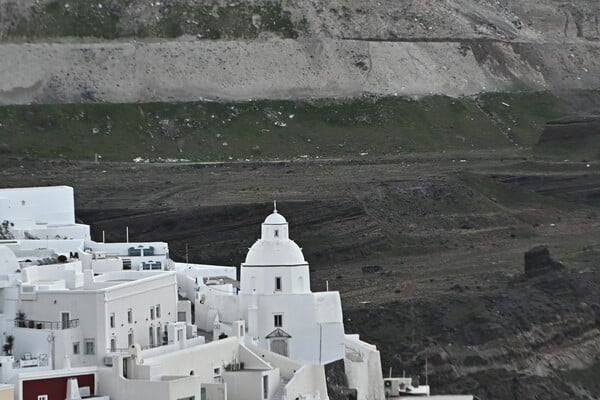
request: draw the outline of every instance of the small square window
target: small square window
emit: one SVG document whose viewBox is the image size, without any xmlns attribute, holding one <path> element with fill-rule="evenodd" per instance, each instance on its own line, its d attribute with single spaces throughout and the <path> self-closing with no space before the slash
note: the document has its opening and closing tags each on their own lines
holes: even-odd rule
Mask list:
<svg viewBox="0 0 600 400">
<path fill-rule="evenodd" d="M 39 395 L 37 396 L 37 400 L 48 400 L 48 395 L 44 394 L 45 395 Z"/>
<path fill-rule="evenodd" d="M 277 314 L 275 315 L 274 316 L 274 326 L 277 327 L 282 327 L 282 316 L 281 314 Z"/>
<path fill-rule="evenodd" d="M 78 342 L 74 342 L 73 345 L 73 354 L 76 355 L 80 353 L 80 343 Z"/>
<path fill-rule="evenodd" d="M 180 310 L 177 314 L 177 321 L 180 322 L 185 322 L 186 320 L 186 312 L 181 312 Z"/>
</svg>

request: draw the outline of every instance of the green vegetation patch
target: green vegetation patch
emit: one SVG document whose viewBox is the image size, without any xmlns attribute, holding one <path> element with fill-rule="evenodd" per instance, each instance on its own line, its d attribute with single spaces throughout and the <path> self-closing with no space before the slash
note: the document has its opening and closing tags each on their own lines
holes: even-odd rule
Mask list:
<svg viewBox="0 0 600 400">
<path fill-rule="evenodd" d="M 510 147 L 509 141 L 471 99 L 456 99 L 434 95 L 417 101 L 402 98 L 363 99 L 346 102 L 323 102 L 261 101 L 240 103 L 195 102 L 191 103 L 106 104 L 29 105 L 0 107 L 0 144 L 6 152 L 49 158 L 92 159 L 96 153 L 109 160 L 176 158 L 204 161 L 248 159 L 268 159 L 383 156 L 411 152 L 497 149 Z"/>
<path fill-rule="evenodd" d="M 561 117 L 565 115 L 564 106 L 558 98 L 549 92 L 520 92 L 516 93 L 488 93 L 478 96 L 478 102 L 482 109 L 498 122 L 500 126 L 511 139 L 520 146 L 531 147 L 536 144 L 544 128 L 546 122 Z"/>
<path fill-rule="evenodd" d="M 268 32 L 286 38 L 296 38 L 308 28 L 306 20 L 292 21 L 290 12 L 284 10 L 279 3 L 268 1 L 259 2 L 254 4 L 232 3 L 225 6 L 211 5 L 196 5 L 180 2 L 150 2 L 142 3 L 131 0 L 111 0 L 98 2 L 85 0 L 55 0 L 33 6 L 29 16 L 19 18 L 7 31 L 6 37 L 25 38 L 29 39 L 68 36 L 113 39 L 127 37 L 148 37 L 175 38 L 185 34 L 209 39 L 230 38 L 255 38 L 262 32 Z"/>
</svg>

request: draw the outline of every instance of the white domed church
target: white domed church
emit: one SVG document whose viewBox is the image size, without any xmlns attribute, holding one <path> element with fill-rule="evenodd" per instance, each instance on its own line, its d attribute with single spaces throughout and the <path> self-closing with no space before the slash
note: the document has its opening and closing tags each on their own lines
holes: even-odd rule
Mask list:
<svg viewBox="0 0 600 400">
<path fill-rule="evenodd" d="M 310 289 L 309 267 L 299 246 L 289 238 L 289 229 L 287 221 L 275 208 L 262 224 L 261 238 L 252 245 L 241 268 L 240 290 L 239 295 L 243 316 L 248 328 L 247 338 L 262 347 L 285 356 L 310 364 L 323 364 L 344 358 L 344 332 L 341 303 L 338 292 L 327 292 L 313 293 Z"/>
<path fill-rule="evenodd" d="M 305 259 L 301 249 L 289 236 L 288 221 L 274 207 L 274 211 L 262 222 L 261 236 L 250 248 L 242 265 L 238 291 L 234 284 L 219 280 L 198 284 L 195 305 L 195 323 L 200 329 L 212 332 L 214 338 L 232 335 L 240 337 L 245 344 L 251 344 L 297 361 L 305 365 L 322 366 L 343 359 L 349 386 L 356 389 L 360 400 L 384 398 L 380 356 L 376 347 L 360 340 L 359 335 L 345 334 L 340 296 L 336 291 L 312 292 L 310 288 L 309 264 Z M 238 325 L 241 320 L 245 321 L 245 326 Z M 321 373 L 324 380 L 324 368 Z"/>
</svg>

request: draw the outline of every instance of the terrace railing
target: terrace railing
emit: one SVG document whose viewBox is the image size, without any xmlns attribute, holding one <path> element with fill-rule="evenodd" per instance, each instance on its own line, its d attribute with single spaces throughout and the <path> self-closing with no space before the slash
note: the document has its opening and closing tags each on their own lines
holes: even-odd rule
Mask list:
<svg viewBox="0 0 600 400">
<path fill-rule="evenodd" d="M 14 321 L 15 327 L 27 328 L 31 329 L 50 330 L 61 330 L 75 328 L 79 326 L 79 319 L 74 319 L 66 321 L 45 321 L 25 319 L 15 319 Z"/>
</svg>

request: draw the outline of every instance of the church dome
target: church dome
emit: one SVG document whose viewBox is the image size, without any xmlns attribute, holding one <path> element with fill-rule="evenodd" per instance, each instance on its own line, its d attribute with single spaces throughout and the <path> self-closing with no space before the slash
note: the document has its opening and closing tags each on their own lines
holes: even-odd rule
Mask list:
<svg viewBox="0 0 600 400">
<path fill-rule="evenodd" d="M 273 213 L 266 217 L 266 218 L 262 224 L 273 225 L 287 224 L 287 221 L 284 216 L 280 214 L 276 211 L 273 212 Z"/>
<path fill-rule="evenodd" d="M 255 242 L 253 246 L 249 249 L 244 265 L 249 266 L 285 266 L 302 265 L 306 264 L 301 248 L 296 244 L 293 240 L 289 239 L 288 224 L 284 216 L 278 213 L 276 207 L 273 212 L 263 221 L 261 238 Z"/>
<path fill-rule="evenodd" d="M 248 252 L 244 265 L 249 266 L 282 266 L 301 265 L 306 264 L 302 251 L 298 245 L 293 240 L 279 241 L 267 241 L 260 239 L 255 242 Z"/>
</svg>

